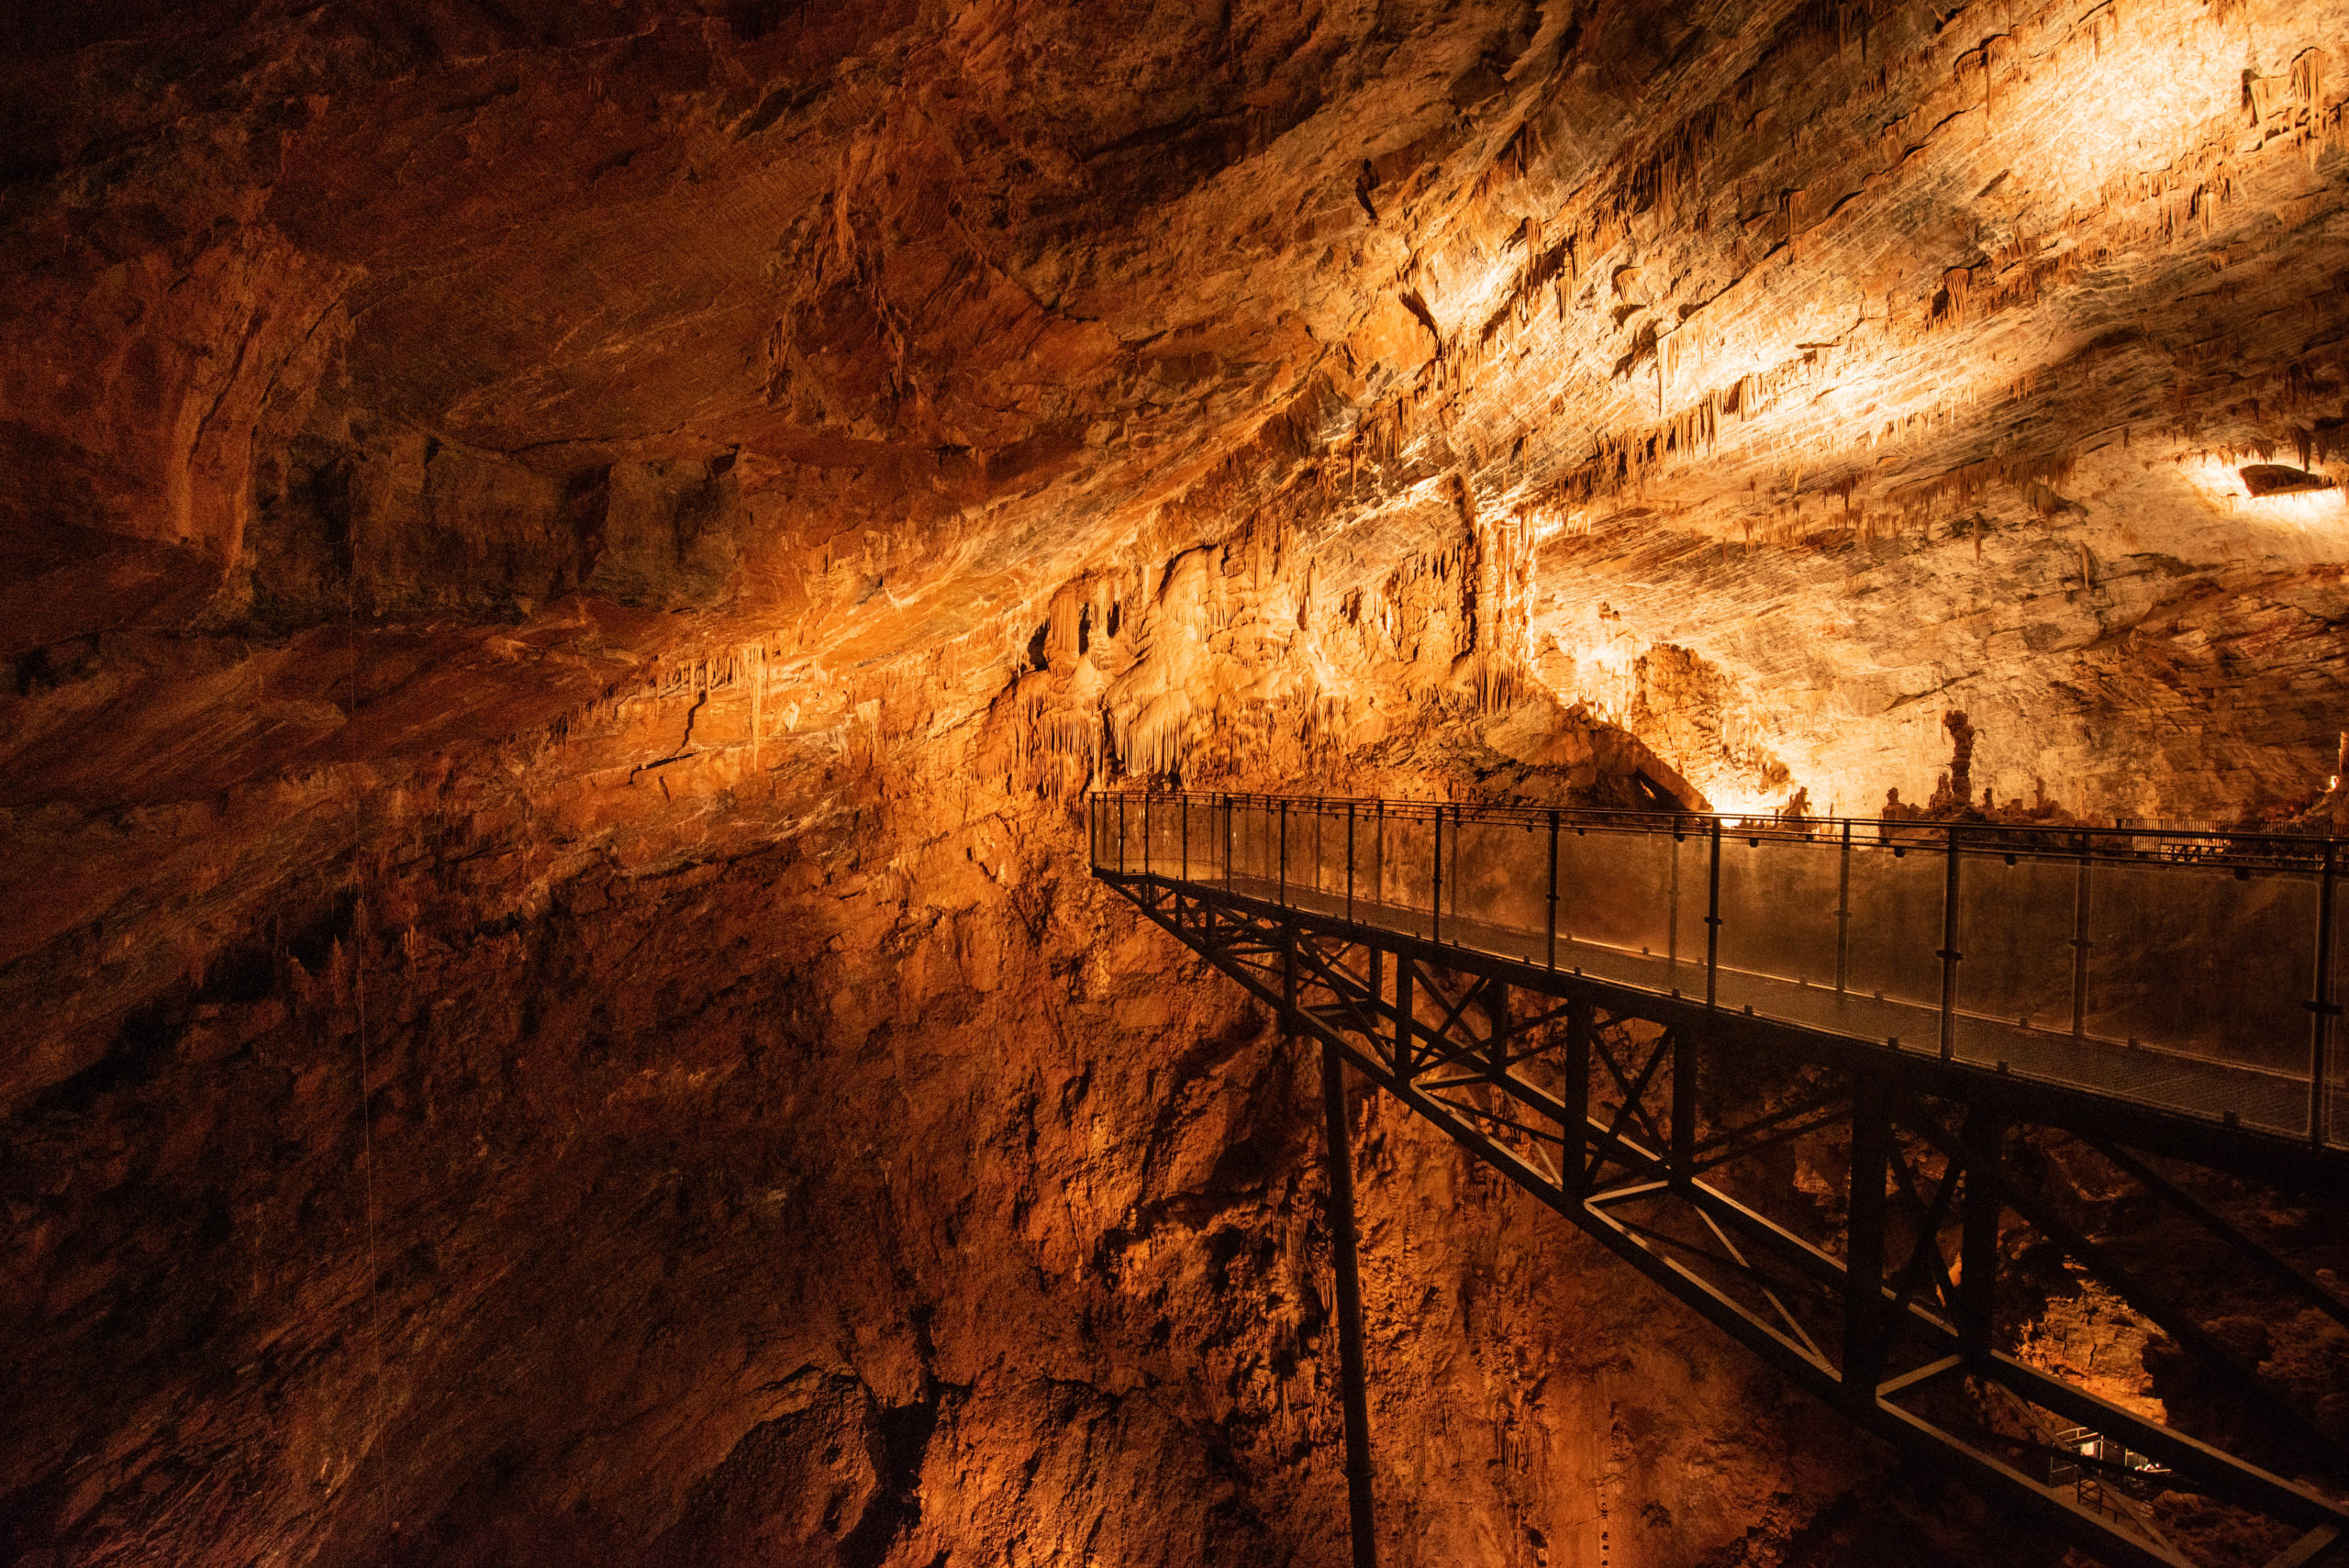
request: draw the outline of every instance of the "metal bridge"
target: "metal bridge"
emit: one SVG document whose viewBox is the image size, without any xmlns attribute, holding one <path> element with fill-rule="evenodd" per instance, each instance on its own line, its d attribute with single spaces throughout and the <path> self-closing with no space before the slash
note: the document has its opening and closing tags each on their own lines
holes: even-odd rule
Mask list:
<svg viewBox="0 0 2349 1568">
<path fill-rule="evenodd" d="M 2176 1162 L 2301 1190 L 2349 1173 L 2349 1101 L 2338 1056 L 2336 844 L 2303 837 L 1907 821 L 1806 821 L 1228 795 L 1102 793 L 1088 802 L 1092 871 L 1321 1047 L 1355 1562 L 1373 1563 L 1368 1434 L 1341 1062 L 1349 1064 L 1777 1368 L 1895 1444 L 1923 1452 L 2115 1568 L 2194 1565 L 2163 1526 L 2163 1492 L 2210 1499 L 2275 1542 L 2268 1568 L 2349 1559 L 2349 1513 L 2332 1499 L 2349 1457 L 2318 1420 L 2035 1184 L 2025 1151 L 2052 1133 L 2089 1150 L 2112 1178 L 2227 1249 L 2283 1296 L 2349 1325 L 2349 1306 L 2196 1196 Z M 2190 1358 L 2228 1414 L 2191 1434 L 2102 1397 L 2002 1349 L 2002 1238 L 2022 1231 L 2098 1281 Z M 1792 1143 L 1851 1173 L 1841 1214 L 1788 1191 L 1756 1157 Z"/>
</svg>

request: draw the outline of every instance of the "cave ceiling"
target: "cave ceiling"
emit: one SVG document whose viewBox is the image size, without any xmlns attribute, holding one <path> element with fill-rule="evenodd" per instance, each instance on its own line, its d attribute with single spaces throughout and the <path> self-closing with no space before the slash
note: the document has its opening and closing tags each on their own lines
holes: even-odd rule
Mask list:
<svg viewBox="0 0 2349 1568">
<path fill-rule="evenodd" d="M 1154 604 L 1184 551 L 1271 533 L 1248 609 L 1268 624 L 1393 606 L 1397 562 L 1460 560 L 1459 647 L 1648 740 L 1723 803 L 1872 806 L 1887 784 L 1929 788 L 1946 709 L 1973 707 L 1995 788 L 2068 788 L 2081 809 L 2205 817 L 2293 793 L 2322 766 L 2340 697 L 2343 514 L 2326 466 L 2342 414 L 2343 287 L 2337 7 L 2138 2 L 2099 6 L 1134 6 L 91 7 L 19 21 L 0 88 L 13 130 L 0 258 L 16 306 L 1 327 L 12 651 L 39 674 L 108 630 L 296 638 L 352 617 L 495 637 L 517 696 L 386 739 L 292 715 L 277 743 L 140 764 L 145 796 L 198 794 L 312 758 L 326 730 L 344 751 L 524 733 L 637 661 L 740 648 L 806 672 L 981 666 L 947 706 L 991 703 L 1056 594 Z M 1282 691 L 1359 717 L 1367 681 L 1319 650 Z M 13 774 L 35 798 L 106 798 L 61 783 L 40 720 L 25 717 Z M 546 627 L 593 604 L 597 649 L 550 667 Z M 124 731 L 173 721 L 152 680 L 117 683 Z M 1230 705 L 1196 690 L 1172 723 L 1183 755 Z M 2311 487 L 2255 495 L 2240 471 L 2263 462 Z M 1113 754 L 1141 718 L 1109 714 Z"/>
</svg>

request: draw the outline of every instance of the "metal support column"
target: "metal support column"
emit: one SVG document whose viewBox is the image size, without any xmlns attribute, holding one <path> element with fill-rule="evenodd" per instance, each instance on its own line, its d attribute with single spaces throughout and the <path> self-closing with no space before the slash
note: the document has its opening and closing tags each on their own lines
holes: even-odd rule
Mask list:
<svg viewBox="0 0 2349 1568">
<path fill-rule="evenodd" d="M 1563 1145 L 1559 1170 L 1565 1197 L 1578 1205 L 1586 1195 L 1588 1180 L 1584 1151 L 1587 1137 L 1594 1008 L 1586 997 L 1575 996 L 1568 1000 L 1566 1046 L 1560 1095 Z"/>
<path fill-rule="evenodd" d="M 1285 798 L 1280 804 L 1279 825 L 1277 845 L 1278 867 L 1278 890 L 1277 902 L 1286 907 L 1287 904 L 1286 883 L 1288 832 L 1288 803 Z"/>
<path fill-rule="evenodd" d="M 1873 1410 L 1884 1371 L 1887 1307 L 1883 1287 L 1887 1208 L 1886 1194 L 1890 1151 L 1890 1085 L 1887 1075 L 1862 1067 L 1854 1086 L 1848 1217 L 1846 1297 L 1842 1387 L 1847 1404 L 1858 1410 Z"/>
<path fill-rule="evenodd" d="M 2343 1011 L 2332 996 L 2337 842 L 2329 839 L 2325 843 L 2318 910 L 2314 995 L 2310 1006 L 2311 1015 L 2309 1117 L 2309 1138 L 2320 1146 L 2325 1142 L 2328 1131 L 2326 1096 L 2332 1018 Z"/>
<path fill-rule="evenodd" d="M 1118 797 L 1119 847 L 1118 863 L 1120 875 L 1126 872 L 1126 829 L 1125 795 L 1121 793 Z"/>
<path fill-rule="evenodd" d="M 1993 1351 L 1998 1245 L 1998 1221 L 2002 1207 L 1998 1175 L 2006 1128 L 2002 1116 L 1978 1106 L 1968 1113 L 1960 1134 L 1965 1163 L 1960 1277 L 1957 1282 L 1956 1320 L 1965 1354 L 1972 1361 L 1986 1362 Z"/>
<path fill-rule="evenodd" d="M 1672 1075 L 1667 1175 L 1674 1187 L 1685 1192 L 1692 1189 L 1695 1178 L 1695 1157 L 1698 1040 L 1686 1021 L 1672 1028 Z"/>
<path fill-rule="evenodd" d="M 1337 1045 L 1324 1040 L 1319 1047 L 1326 1129 L 1325 1150 L 1339 1343 L 1352 1557 L 1355 1568 L 1375 1568 L 1376 1560 L 1364 1328 L 1348 1122 L 1344 1098 L 1343 1067 Z M 1291 949 L 1289 989 L 1294 997 L 1294 956 Z"/>
</svg>

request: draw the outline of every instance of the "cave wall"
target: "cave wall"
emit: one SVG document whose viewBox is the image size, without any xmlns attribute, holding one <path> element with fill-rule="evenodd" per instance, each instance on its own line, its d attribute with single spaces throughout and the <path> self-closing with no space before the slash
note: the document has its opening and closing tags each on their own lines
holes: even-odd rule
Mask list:
<svg viewBox="0 0 2349 1568">
<path fill-rule="evenodd" d="M 439 798 L 370 827 L 365 863 L 297 876 L 231 945 L 154 990 L 78 1069 L 11 1064 L 7 1331 L 20 1380 L 1 1463 L 15 1560 L 929 1562 L 968 1554 L 1026 1562 L 1343 1561 L 1342 1505 L 1310 1061 L 1083 878 L 1069 806 L 896 766 L 886 729 L 865 759 L 800 740 L 784 767 L 839 791 L 819 819 L 786 825 L 776 795 L 676 785 L 617 838 L 576 827 L 650 740 L 730 695 L 688 685 L 583 722 L 506 782 L 486 767 L 452 770 Z M 1850 1500 L 1885 1464 L 1835 1439 L 1833 1422 L 1390 1106 L 1358 1107 L 1385 1523 L 1394 1561 L 1757 1561 L 1898 1530 L 1919 1498 Z M 255 823 L 253 851 L 286 852 L 281 833 Z"/>
<path fill-rule="evenodd" d="M 1953 707 L 1975 717 L 1977 785 L 2096 815 L 2233 817 L 2321 785 L 2343 711 L 2341 136 L 2340 7 L 2321 3 L 1644 6 L 93 6 L 8 18 L 0 83 L 0 626 L 16 679 L 0 695 L 0 1179 L 9 1208 L 0 1500 L 13 1561 L 1339 1561 L 1309 1074 L 1264 1023 L 1082 879 L 1071 802 L 1088 784 L 1159 782 L 1603 803 L 1859 810 L 1930 793 Z M 1936 1478 L 1898 1475 L 1586 1246 L 1383 1107 L 1358 1107 L 1390 1560 L 1647 1564 L 2031 1560 Z"/>
</svg>

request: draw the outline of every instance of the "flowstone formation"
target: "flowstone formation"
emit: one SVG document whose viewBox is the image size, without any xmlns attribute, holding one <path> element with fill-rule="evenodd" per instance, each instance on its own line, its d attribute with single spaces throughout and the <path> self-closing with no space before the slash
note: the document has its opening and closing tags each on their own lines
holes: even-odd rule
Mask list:
<svg viewBox="0 0 2349 1568">
<path fill-rule="evenodd" d="M 2315 3 L 1350 5 L 138 5 L 102 0 L 0 21 L 0 629 L 15 678 L 0 695 L 1 1562 L 1339 1562 L 1345 1548 L 1311 1074 L 1256 1015 L 1085 881 L 1075 802 L 1087 788 L 1147 783 L 1765 813 L 1929 800 L 1961 711 L 1976 735 L 1965 789 L 2095 818 L 2335 810 L 2344 679 L 2343 6 Z M 1965 1495 L 1908 1475 L 1387 1106 L 1358 1110 L 1383 1526 L 1391 1562 L 1648 1565 L 2033 1561 Z"/>
</svg>

